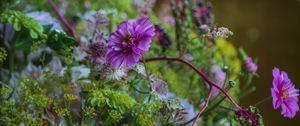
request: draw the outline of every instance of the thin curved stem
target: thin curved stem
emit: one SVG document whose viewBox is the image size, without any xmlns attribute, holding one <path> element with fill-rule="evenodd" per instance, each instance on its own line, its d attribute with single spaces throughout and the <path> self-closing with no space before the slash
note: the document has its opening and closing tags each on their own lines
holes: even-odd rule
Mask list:
<svg viewBox="0 0 300 126">
<path fill-rule="evenodd" d="M 72 36 L 72 37 L 76 38 L 76 35 L 73 29 L 69 23 L 67 21 L 62 15 L 59 11 L 57 7 L 53 1 L 54 0 L 48 0 L 48 4 L 49 3 L 51 7 L 54 11 L 58 18 L 63 24 L 63 25 L 66 29 Z"/>
<path fill-rule="evenodd" d="M 197 121 L 202 113 L 206 110 L 207 107 L 209 102 L 212 95 L 212 88 L 213 88 L 211 84 L 209 87 L 209 92 L 204 105 L 203 107 L 197 115 L 192 125 L 193 126 L 195 126 Z"/>
<path fill-rule="evenodd" d="M 74 30 L 64 17 L 59 11 L 57 7 L 53 1 L 54 0 L 48 0 L 48 2 L 53 10 L 57 16 L 60 22 L 62 22 L 62 23 L 64 27 L 67 31 L 77 42 L 81 50 L 82 48 L 83 50 L 83 45 L 81 44 L 79 39 L 78 39 L 76 34 Z"/>
<path fill-rule="evenodd" d="M 266 101 L 271 99 L 272 97 L 273 96 L 269 96 L 265 98 L 253 105 L 255 106 L 259 106 L 260 104 L 265 102 Z"/>
<path fill-rule="evenodd" d="M 234 104 L 237 109 L 242 109 L 229 95 L 224 89 L 216 84 L 210 80 L 208 76 L 202 71 L 198 69 L 190 63 L 180 58 L 174 57 L 153 57 L 155 58 L 151 58 L 145 59 L 146 62 L 157 61 L 176 61 L 184 64 L 188 66 L 194 70 L 194 71 L 198 73 L 197 74 L 203 78 L 209 85 L 214 87 L 221 91 L 230 101 L 231 102 Z"/>
<path fill-rule="evenodd" d="M 203 114 L 207 114 L 208 113 L 214 109 L 222 103 L 226 98 L 227 97 L 223 96 L 222 99 L 221 99 L 215 104 L 211 107 L 207 109 L 208 110 L 203 113 Z"/>
<path fill-rule="evenodd" d="M 132 85 L 129 87 L 131 87 L 136 91 L 139 93 L 144 94 L 150 94 L 150 92 L 144 91 L 142 91 L 138 89 Z"/>
</svg>

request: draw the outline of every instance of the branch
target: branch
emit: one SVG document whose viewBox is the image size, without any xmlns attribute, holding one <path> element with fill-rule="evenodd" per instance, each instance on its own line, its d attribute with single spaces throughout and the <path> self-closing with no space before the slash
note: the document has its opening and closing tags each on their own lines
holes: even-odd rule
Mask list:
<svg viewBox="0 0 300 126">
<path fill-rule="evenodd" d="M 200 112 L 197 114 L 196 118 L 193 123 L 192 126 L 195 126 L 197 121 L 202 113 L 206 110 L 207 107 L 209 102 L 212 95 L 212 88 L 213 88 L 210 84 L 209 88 L 209 92 L 204 105 Z"/>
<path fill-rule="evenodd" d="M 214 87 L 221 91 L 230 101 L 231 102 L 234 104 L 237 109 L 241 109 L 241 108 L 229 95 L 226 91 L 219 86 L 212 82 L 209 78 L 203 71 L 199 70 L 194 66 L 190 63 L 180 58 L 173 57 L 175 58 L 169 57 L 155 57 L 153 58 L 145 59 L 146 62 L 157 61 L 176 61 L 184 64 L 188 66 L 194 70 L 199 75 L 205 80 L 203 81 L 206 81 L 209 85 Z"/>
<path fill-rule="evenodd" d="M 76 39 L 76 35 L 73 29 L 69 23 L 67 21 L 62 15 L 59 11 L 57 7 L 53 1 L 54 0 L 48 0 L 48 2 L 55 13 L 60 21 L 63 25 L 64 27 L 70 35 Z"/>
</svg>

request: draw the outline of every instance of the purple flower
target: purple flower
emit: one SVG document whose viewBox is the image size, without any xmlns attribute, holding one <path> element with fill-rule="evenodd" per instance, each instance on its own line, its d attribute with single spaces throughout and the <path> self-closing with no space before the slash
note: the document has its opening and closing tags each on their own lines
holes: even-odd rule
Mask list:
<svg viewBox="0 0 300 126">
<path fill-rule="evenodd" d="M 90 53 L 90 54 L 89 58 L 92 63 L 97 64 L 104 64 L 106 62 L 105 58 L 107 51 L 107 45 L 105 41 L 106 40 L 98 39 L 94 40 L 96 41 L 92 41 L 88 47 L 88 53 Z"/>
<path fill-rule="evenodd" d="M 271 88 L 271 90 L 273 101 L 273 105 L 274 109 L 278 109 L 281 105 L 282 110 L 281 113 L 284 117 L 292 118 L 295 116 L 299 109 L 298 102 L 299 90 L 295 88 L 295 87 L 288 77 L 287 73 L 283 71 L 281 72 L 278 68 L 274 68 L 272 72 L 274 78 L 273 81 L 273 88 Z"/>
<path fill-rule="evenodd" d="M 247 71 L 252 72 L 250 73 L 255 73 L 256 72 L 258 68 L 256 64 L 253 62 L 252 57 L 251 59 L 250 57 L 246 59 L 245 62 L 246 67 Z"/>
<path fill-rule="evenodd" d="M 153 25 L 149 23 L 149 18 L 139 18 L 141 19 L 133 20 L 128 20 L 123 22 L 119 25 L 117 30 L 113 33 L 111 35 L 108 41 L 108 46 L 107 61 L 112 64 L 117 68 L 121 67 L 122 66 L 129 67 L 134 65 L 138 63 L 144 53 L 148 51 L 152 39 L 155 34 L 155 30 Z"/>
<path fill-rule="evenodd" d="M 219 66 L 215 65 L 214 65 L 211 70 L 215 77 L 216 84 L 222 87 L 224 83 L 224 82 L 226 79 L 226 73 L 222 71 L 222 70 Z M 218 93 L 218 89 L 214 88 L 212 90 L 213 94 L 212 92 L 212 98 L 216 97 Z"/>
<path fill-rule="evenodd" d="M 163 98 L 167 95 L 168 91 L 168 84 L 164 81 L 157 78 L 156 76 L 152 75 L 151 74 L 150 78 L 152 82 L 151 85 L 152 91 L 156 93 L 157 94 L 159 98 Z"/>
<path fill-rule="evenodd" d="M 212 7 L 211 3 L 207 3 L 203 1 L 205 0 L 200 0 L 198 1 L 198 5 L 195 9 L 194 7 L 194 15 L 196 19 L 198 24 L 201 25 L 206 24 L 208 25 L 213 23 Z"/>
</svg>

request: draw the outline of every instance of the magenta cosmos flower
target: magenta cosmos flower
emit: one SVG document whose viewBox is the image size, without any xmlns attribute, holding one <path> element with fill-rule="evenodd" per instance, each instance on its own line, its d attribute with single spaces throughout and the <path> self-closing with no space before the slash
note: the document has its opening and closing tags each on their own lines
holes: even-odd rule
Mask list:
<svg viewBox="0 0 300 126">
<path fill-rule="evenodd" d="M 246 59 L 245 62 L 245 63 L 247 70 L 248 71 L 252 73 L 255 73 L 256 72 L 258 68 L 256 64 L 253 62 L 252 57 L 251 59 L 250 57 Z"/>
<path fill-rule="evenodd" d="M 148 51 L 151 42 L 153 37 L 155 34 L 155 30 L 153 25 L 149 23 L 149 18 L 139 18 L 141 19 L 133 20 L 128 20 L 123 22 L 119 25 L 117 30 L 113 33 L 111 35 L 108 41 L 108 44 L 107 61 L 112 64 L 117 68 L 122 67 L 120 66 L 128 67 L 132 66 L 138 63 L 140 60 L 143 54 Z"/>
<path fill-rule="evenodd" d="M 281 106 L 282 110 L 281 113 L 284 117 L 293 118 L 299 110 L 298 101 L 299 90 L 297 89 L 295 89 L 295 87 L 288 77 L 287 73 L 283 71 L 281 72 L 278 68 L 274 68 L 272 72 L 273 74 L 274 79 L 273 80 L 273 88 L 271 88 L 272 95 L 273 99 L 273 106 L 276 110 L 277 109 Z"/>
</svg>

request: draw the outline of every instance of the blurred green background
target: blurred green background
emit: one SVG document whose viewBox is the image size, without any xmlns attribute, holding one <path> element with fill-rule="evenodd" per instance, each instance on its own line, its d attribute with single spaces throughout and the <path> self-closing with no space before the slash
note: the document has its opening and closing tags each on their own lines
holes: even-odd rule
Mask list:
<svg viewBox="0 0 300 126">
<path fill-rule="evenodd" d="M 242 100 L 242 106 L 247 106 L 255 103 L 271 95 L 270 90 L 272 83 L 272 70 L 275 65 L 288 73 L 290 78 L 297 88 L 300 89 L 300 9 L 300 1 L 296 0 L 213 0 L 213 10 L 216 17 L 216 21 L 219 26 L 225 26 L 235 33 L 228 39 L 238 47 L 242 46 L 246 50 L 250 56 L 259 58 L 259 68 L 258 72 L 260 76 L 259 78 L 255 78 L 253 82 L 257 88 L 256 92 L 249 95 Z M 272 106 L 272 100 L 267 101 L 259 106 L 263 116 L 266 126 L 300 126 L 300 113 L 298 113 L 294 119 L 283 118 L 280 113 L 280 110 L 274 110 Z"/>
</svg>

